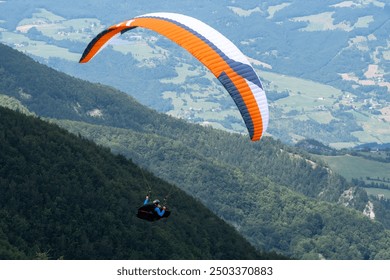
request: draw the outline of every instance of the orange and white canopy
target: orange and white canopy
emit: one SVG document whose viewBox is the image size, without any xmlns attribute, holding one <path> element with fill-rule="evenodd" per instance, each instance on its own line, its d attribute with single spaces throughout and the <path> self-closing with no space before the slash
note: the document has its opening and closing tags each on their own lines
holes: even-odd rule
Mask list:
<svg viewBox="0 0 390 280">
<path fill-rule="evenodd" d="M 220 33 L 208 25 L 194 18 L 180 14 L 172 13 L 152 13 L 139 16 L 112 26 L 98 34 L 89 44 L 85 50 L 80 60 L 80 63 L 86 63 L 96 55 L 107 43 L 112 38 L 137 27 L 147 28 L 156 32 L 168 38 L 188 51 L 202 63 L 214 74 L 229 93 L 235 102 L 242 116 L 248 130 L 251 140 L 255 141 L 259 140 L 267 129 L 269 117 L 267 99 L 260 80 L 245 55 L 228 39 Z"/>
</svg>

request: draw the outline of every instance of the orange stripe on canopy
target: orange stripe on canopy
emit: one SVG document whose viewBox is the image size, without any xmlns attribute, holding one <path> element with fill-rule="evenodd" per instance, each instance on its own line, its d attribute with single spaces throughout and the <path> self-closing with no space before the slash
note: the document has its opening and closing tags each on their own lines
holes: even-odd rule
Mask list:
<svg viewBox="0 0 390 280">
<path fill-rule="evenodd" d="M 218 78 L 223 71 L 230 78 L 240 93 L 246 105 L 252 120 L 257 120 L 254 124 L 254 133 L 252 137 L 253 141 L 259 140 L 263 132 L 262 118 L 255 99 L 250 88 L 249 87 L 244 78 L 237 74 L 219 54 L 206 42 L 194 34 L 182 27 L 168 20 L 156 18 L 135 18 L 131 25 L 146 28 L 154 31 L 168 38 L 184 48 L 200 61 Z M 126 22 L 121 23 L 126 25 Z"/>
</svg>

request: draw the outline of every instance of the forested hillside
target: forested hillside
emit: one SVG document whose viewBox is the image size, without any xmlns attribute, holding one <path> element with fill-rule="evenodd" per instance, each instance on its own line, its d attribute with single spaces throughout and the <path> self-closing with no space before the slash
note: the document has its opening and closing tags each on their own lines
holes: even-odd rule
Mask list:
<svg viewBox="0 0 390 280">
<path fill-rule="evenodd" d="M 93 84 L 76 79 L 39 64 L 10 48 L 0 45 L 1 61 L 0 92 L 9 98 L 2 98 L 12 107 L 27 110 L 39 116 L 48 118 L 75 133 L 89 138 L 122 154 L 161 177 L 176 185 L 199 200 L 216 214 L 236 227 L 238 231 L 258 249 L 266 251 L 275 251 L 295 258 L 358 259 L 387 258 L 389 234 L 380 222 L 371 220 L 362 213 L 369 203 L 366 193 L 360 189 L 348 184 L 345 180 L 327 167 L 309 156 L 268 137 L 257 143 L 252 143 L 247 137 L 187 123 L 143 107 L 128 96 L 109 87 Z M 170 201 L 179 211 L 182 206 L 180 196 L 173 194 Z M 152 187 L 159 189 L 159 182 L 151 182 Z M 161 193 L 166 194 L 168 190 L 164 189 Z"/>
<path fill-rule="evenodd" d="M 100 147 L 89 141 L 73 135 L 54 125 L 48 124 L 34 117 L 28 117 L 4 108 L 0 108 L 0 259 L 33 259 L 37 258 L 92 259 L 240 259 L 281 258 L 274 254 L 260 254 L 243 238 L 234 229 L 218 218 L 198 202 L 176 188 L 144 171 L 122 156 L 113 156 L 108 149 Z M 168 220 L 152 223 L 136 218 L 136 210 L 141 205 L 148 188 L 148 182 L 156 186 L 153 195 L 158 196 L 173 190 L 177 199 L 171 209 L 173 213 Z"/>
</svg>

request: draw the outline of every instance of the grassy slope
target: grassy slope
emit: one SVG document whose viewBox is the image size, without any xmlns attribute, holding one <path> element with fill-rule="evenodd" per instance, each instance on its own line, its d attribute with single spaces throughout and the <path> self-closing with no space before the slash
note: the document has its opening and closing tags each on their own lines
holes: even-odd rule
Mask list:
<svg viewBox="0 0 390 280">
<path fill-rule="evenodd" d="M 389 179 L 390 173 L 390 163 L 379 162 L 374 160 L 366 159 L 361 157 L 348 155 L 342 156 L 323 156 L 321 157 L 324 161 L 328 163 L 333 170 L 336 170 L 347 179 L 350 180 L 353 178 L 361 178 L 366 179 L 367 176 L 374 178 L 378 177 L 381 178 L 385 178 Z"/>
</svg>

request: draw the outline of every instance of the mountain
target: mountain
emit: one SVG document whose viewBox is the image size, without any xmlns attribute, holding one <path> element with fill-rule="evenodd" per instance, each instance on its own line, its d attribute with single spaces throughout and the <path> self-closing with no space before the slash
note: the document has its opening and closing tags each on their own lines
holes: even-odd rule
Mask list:
<svg viewBox="0 0 390 280">
<path fill-rule="evenodd" d="M 39 116 L 66 128 L 76 134 L 95 141 L 100 145 L 109 147 L 113 152 L 122 154 L 193 196 L 220 217 L 235 227 L 239 233 L 258 249 L 264 251 L 274 251 L 293 258 L 360 259 L 376 259 L 387 258 L 389 233 L 380 220 L 371 219 L 375 209 L 370 208 L 371 202 L 364 190 L 351 185 L 321 162 L 307 154 L 267 137 L 253 144 L 247 137 L 193 124 L 158 113 L 141 105 L 129 96 L 110 87 L 83 81 L 53 70 L 6 46 L 0 44 L 0 91 L 9 106 Z M 180 211 L 180 197 L 173 194 L 169 200 Z M 149 185 L 154 189 L 160 189 L 158 181 Z M 166 188 L 162 193 L 169 194 Z"/>
<path fill-rule="evenodd" d="M 0 107 L 0 259 L 32 259 L 36 258 L 91 259 L 243 259 L 282 258 L 275 254 L 261 254 L 233 229 L 198 202 L 173 186 L 144 171 L 122 156 L 115 156 L 108 149 L 98 146 L 92 142 L 71 134 L 55 125 L 47 123 L 35 117 L 25 115 Z M 151 223 L 138 219 L 135 214 L 147 191 L 147 185 L 145 181 L 158 187 L 152 195 L 161 195 L 173 190 L 177 199 L 172 206 L 172 215 L 168 220 Z"/>
<path fill-rule="evenodd" d="M 200 0 L 196 3 L 176 0 L 147 2 L 138 0 L 115 3 L 106 0 L 94 1 L 90 0 L 80 1 L 70 0 L 65 3 L 42 0 L 33 1 L 13 0 L 0 3 L 3 12 L 0 16 L 0 41 L 27 53 L 45 64 L 77 77 L 113 86 L 131 95 L 142 103 L 159 111 L 197 123 L 206 123 L 218 128 L 242 133 L 246 133 L 242 120 L 230 98 L 212 75 L 186 52 L 157 34 L 140 29 L 126 34 L 107 48 L 90 63 L 81 67 L 76 64 L 88 42 L 106 27 L 141 14 L 161 11 L 178 12 L 197 18 L 214 27 L 233 41 L 252 61 L 263 83 L 270 102 L 271 119 L 268 132 L 285 143 L 295 143 L 306 138 L 313 139 L 337 149 L 368 143 L 390 143 L 390 121 L 389 117 L 390 99 L 388 36 L 390 7 L 388 1 L 378 0 L 330 1 L 312 0 L 309 5 L 305 0 L 287 1 L 274 0 L 263 2 L 248 0 L 244 3 L 228 0 L 215 2 Z"/>
</svg>

